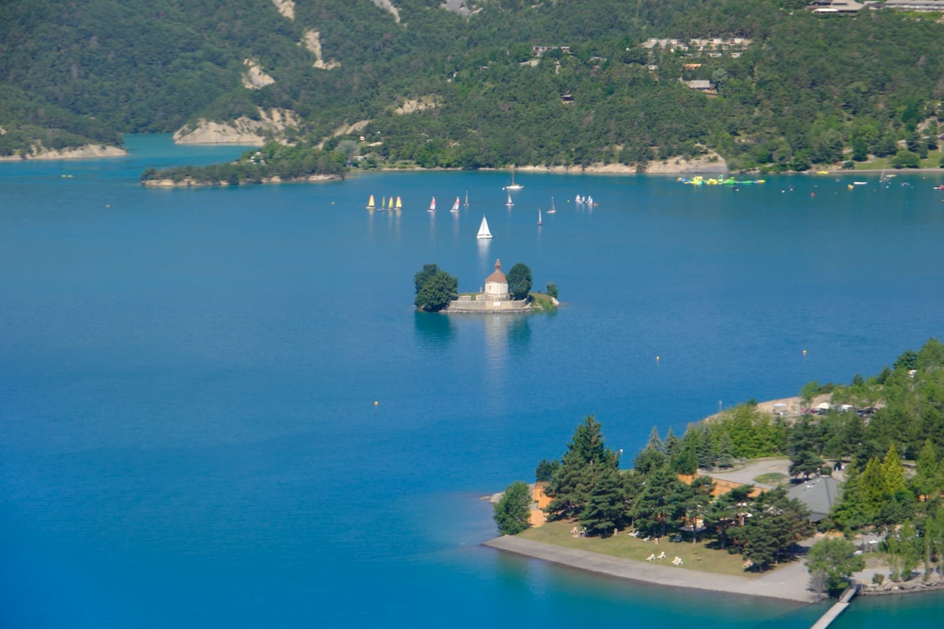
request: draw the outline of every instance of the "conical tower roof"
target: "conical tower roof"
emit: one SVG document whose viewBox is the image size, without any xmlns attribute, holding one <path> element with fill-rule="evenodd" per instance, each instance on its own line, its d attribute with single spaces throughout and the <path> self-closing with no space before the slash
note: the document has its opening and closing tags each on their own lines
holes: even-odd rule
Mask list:
<svg viewBox="0 0 944 629">
<path fill-rule="evenodd" d="M 507 278 L 505 274 L 501 271 L 501 266 L 500 259 L 496 259 L 495 267 L 495 271 L 485 279 L 486 283 L 490 282 L 507 283 Z"/>
</svg>

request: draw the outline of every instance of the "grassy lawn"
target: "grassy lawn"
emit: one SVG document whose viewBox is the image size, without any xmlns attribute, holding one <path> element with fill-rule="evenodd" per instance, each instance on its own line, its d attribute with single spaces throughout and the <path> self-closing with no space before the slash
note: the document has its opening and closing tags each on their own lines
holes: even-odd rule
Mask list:
<svg viewBox="0 0 944 629">
<path fill-rule="evenodd" d="M 758 578 L 760 574 L 743 570 L 744 559 L 740 555 L 706 547 L 705 543 L 692 544 L 690 540 L 676 543 L 671 542 L 663 537 L 658 545 L 621 533 L 617 536 L 606 539 L 596 538 L 574 538 L 569 532 L 576 523 L 569 521 L 548 522 L 541 527 L 526 529 L 519 537 L 570 548 L 600 553 L 622 558 L 643 561 L 651 554 L 665 552 L 668 558 L 652 562 L 672 568 L 671 561 L 677 556 L 683 559 L 685 568 L 706 572 L 740 576 L 748 578 Z"/>
<path fill-rule="evenodd" d="M 532 308 L 535 310 L 554 310 L 558 307 L 553 304 L 551 297 L 543 293 L 535 292 L 531 292 L 530 296 L 532 300 Z"/>
<path fill-rule="evenodd" d="M 775 472 L 762 474 L 754 478 L 755 482 L 768 485 L 773 485 L 788 483 L 789 478 L 786 474 Z"/>
</svg>

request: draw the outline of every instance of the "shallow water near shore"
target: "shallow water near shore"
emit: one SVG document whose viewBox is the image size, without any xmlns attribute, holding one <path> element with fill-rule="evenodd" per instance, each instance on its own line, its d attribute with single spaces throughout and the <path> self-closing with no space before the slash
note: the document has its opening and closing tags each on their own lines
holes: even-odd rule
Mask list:
<svg viewBox="0 0 944 629">
<path fill-rule="evenodd" d="M 479 499 L 516 479 L 530 480 L 540 458 L 560 456 L 575 426 L 589 412 L 602 420 L 609 446 L 631 453 L 643 445 L 653 424 L 681 432 L 688 423 L 739 401 L 791 396 L 808 380 L 841 381 L 876 372 L 931 336 L 944 337 L 944 193 L 931 190 L 941 175 L 901 175 L 883 188 L 875 175 L 770 177 L 763 186 L 693 188 L 668 177 L 616 177 L 519 173 L 514 208 L 504 207 L 507 173 L 422 172 L 358 174 L 343 182 L 216 189 L 144 189 L 137 180 L 146 167 L 231 160 L 239 147 L 173 147 L 168 136 L 128 137 L 130 157 L 86 161 L 0 164 L 0 589 L 0 627 L 400 626 L 578 626 L 602 621 L 668 627 L 808 627 L 823 609 L 642 586 L 507 556 L 478 545 L 495 534 L 488 503 Z M 556 313 L 517 317 L 443 316 L 412 311 L 412 275 L 429 261 L 460 277 L 460 291 L 477 291 L 496 260 L 530 265 L 538 288 L 554 280 L 566 305 Z M 834 627 L 921 626 L 944 613 L 944 595 L 857 601 Z M 402 213 L 366 212 L 368 195 L 403 197 Z M 484 213 L 495 239 L 484 244 L 474 237 Z M 471 207 L 454 216 L 447 207 L 468 190 Z M 558 212 L 536 225 L 538 207 L 547 210 L 553 195 Z M 572 203 L 578 192 L 600 203 L 591 210 Z M 425 212 L 434 194 L 441 211 Z"/>
</svg>

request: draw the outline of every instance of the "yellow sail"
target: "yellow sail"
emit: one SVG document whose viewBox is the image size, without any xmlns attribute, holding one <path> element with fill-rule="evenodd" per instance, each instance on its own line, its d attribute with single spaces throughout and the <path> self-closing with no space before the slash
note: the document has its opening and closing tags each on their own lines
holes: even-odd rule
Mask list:
<svg viewBox="0 0 944 629">
<path fill-rule="evenodd" d="M 391 196 L 389 200 L 389 209 L 393 209 L 394 207 L 394 198 Z"/>
<path fill-rule="evenodd" d="M 396 204 L 395 206 L 398 210 L 402 208 L 401 198 L 398 195 L 396 199 Z"/>
<path fill-rule="evenodd" d="M 374 209 L 375 207 L 375 200 L 374 195 L 370 195 L 369 200 L 367 207 L 367 209 Z"/>
</svg>

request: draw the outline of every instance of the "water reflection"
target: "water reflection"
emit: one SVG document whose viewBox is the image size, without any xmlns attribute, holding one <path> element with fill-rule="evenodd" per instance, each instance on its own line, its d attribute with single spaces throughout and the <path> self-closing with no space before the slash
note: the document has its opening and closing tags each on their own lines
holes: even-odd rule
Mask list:
<svg viewBox="0 0 944 629">
<path fill-rule="evenodd" d="M 530 327 L 528 315 L 516 314 L 507 315 L 481 315 L 484 322 L 485 352 L 485 365 L 484 384 L 489 394 L 486 398 L 486 406 L 489 411 L 499 412 L 510 401 L 506 385 L 509 380 L 509 354 L 512 350 L 516 356 L 526 354 L 530 346 Z"/>
<path fill-rule="evenodd" d="M 421 312 L 417 311 L 414 315 L 414 326 L 418 339 L 427 347 L 433 349 L 445 349 L 455 337 L 455 330 L 449 315 L 438 313 Z"/>
<path fill-rule="evenodd" d="M 491 269 L 494 262 L 489 260 L 489 246 L 492 239 L 477 239 L 479 270 L 480 277 L 485 277 L 492 271 L 488 270 Z"/>
</svg>

